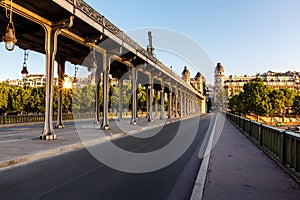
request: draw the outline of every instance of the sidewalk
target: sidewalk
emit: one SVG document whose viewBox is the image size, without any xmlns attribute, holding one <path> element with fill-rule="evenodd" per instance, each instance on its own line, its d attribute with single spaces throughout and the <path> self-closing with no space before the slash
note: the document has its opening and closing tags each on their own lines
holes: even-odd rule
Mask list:
<svg viewBox="0 0 300 200">
<path fill-rule="evenodd" d="M 206 200 L 248 200 L 266 200 L 270 199 L 275 200 L 298 200 L 300 197 L 300 189 L 298 184 L 293 180 L 281 169 L 261 150 L 257 147 L 233 125 L 226 119 L 221 135 L 216 144 L 212 151 L 204 190 L 203 199 Z"/>
</svg>

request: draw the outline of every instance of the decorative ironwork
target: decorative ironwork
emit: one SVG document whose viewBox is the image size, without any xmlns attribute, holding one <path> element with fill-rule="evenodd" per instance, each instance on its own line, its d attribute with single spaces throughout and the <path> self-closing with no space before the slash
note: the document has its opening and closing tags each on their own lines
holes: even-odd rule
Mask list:
<svg viewBox="0 0 300 200">
<path fill-rule="evenodd" d="M 82 0 L 75 0 L 77 1 L 72 1 L 73 6 L 75 2 L 75 4 L 76 8 L 84 13 L 97 22 L 102 25 L 103 25 L 103 18 L 105 18 L 94 9 L 85 2 Z M 72 0 L 68 0 L 69 2 Z"/>
<path fill-rule="evenodd" d="M 121 30 L 113 24 L 107 19 L 90 6 L 85 2 L 82 0 L 65 0 L 67 1 L 76 7 L 76 9 L 80 10 L 81 11 L 101 25 L 105 27 L 104 28 L 108 30 L 118 37 L 118 38 L 122 40 L 122 42 L 127 44 L 138 52 L 142 54 L 144 56 L 149 60 L 153 62 L 164 71 L 173 76 L 173 77 L 177 77 L 179 82 L 180 82 L 188 87 L 190 87 L 183 81 L 182 81 L 180 77 L 157 59 L 152 55 L 147 52 L 146 50 L 133 40 Z"/>
</svg>

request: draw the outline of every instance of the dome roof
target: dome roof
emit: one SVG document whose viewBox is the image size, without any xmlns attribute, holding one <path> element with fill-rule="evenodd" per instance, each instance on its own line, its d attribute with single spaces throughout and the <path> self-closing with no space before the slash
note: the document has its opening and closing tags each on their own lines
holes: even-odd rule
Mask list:
<svg viewBox="0 0 300 200">
<path fill-rule="evenodd" d="M 217 63 L 217 65 L 215 69 L 215 70 L 220 72 L 224 72 L 224 68 L 221 63 Z"/>
</svg>

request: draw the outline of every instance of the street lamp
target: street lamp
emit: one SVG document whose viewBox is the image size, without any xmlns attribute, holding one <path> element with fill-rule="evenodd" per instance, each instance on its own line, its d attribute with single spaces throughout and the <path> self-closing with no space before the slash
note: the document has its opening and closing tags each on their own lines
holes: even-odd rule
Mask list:
<svg viewBox="0 0 300 200">
<path fill-rule="evenodd" d="M 27 60 L 29 55 L 29 51 L 24 50 L 24 58 L 23 67 L 21 72 L 23 79 L 23 86 L 25 86 L 25 78 L 26 78 L 28 74 L 27 65 Z"/>
<path fill-rule="evenodd" d="M 15 34 L 15 30 L 14 25 L 12 21 L 12 0 L 11 1 L 10 14 L 9 16 L 10 20 L 8 24 L 6 29 L 6 33 L 4 37 L 3 38 L 3 39 L 5 43 L 5 47 L 8 51 L 12 51 L 14 49 L 15 45 L 15 44 L 17 41 Z"/>
</svg>

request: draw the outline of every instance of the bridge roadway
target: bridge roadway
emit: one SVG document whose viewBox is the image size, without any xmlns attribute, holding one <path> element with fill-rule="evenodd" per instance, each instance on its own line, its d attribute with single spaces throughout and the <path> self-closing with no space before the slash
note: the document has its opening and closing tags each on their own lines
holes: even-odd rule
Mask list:
<svg viewBox="0 0 300 200">
<path fill-rule="evenodd" d="M 131 199 L 189 199 L 194 186 L 195 181 L 202 159 L 198 158 L 199 150 L 202 145 L 213 115 L 202 115 L 199 122 L 199 117 L 195 117 L 180 121 L 175 121 L 165 120 L 166 125 L 162 129 L 157 125 L 162 120 L 154 121 L 151 125 L 156 124 L 157 126 L 148 130 L 142 131 L 143 135 L 153 134 L 153 130 L 157 130 L 157 134 L 148 138 L 138 138 L 130 136 L 114 140 L 115 144 L 128 151 L 138 153 L 155 151 L 170 143 L 180 126 L 182 131 L 186 136 L 186 138 L 192 137 L 190 133 L 196 128 L 197 134 L 192 143 L 181 157 L 173 163 L 164 168 L 152 172 L 144 173 L 127 173 L 118 171 L 106 166 L 97 160 L 85 149 L 77 150 L 57 156 L 43 159 L 26 165 L 15 167 L 0 171 L 0 193 L 1 199 L 102 199 Z M 23 152 L 39 144 L 39 151 L 45 150 L 58 143 L 57 148 L 63 147 L 62 143 L 67 144 L 66 140 L 79 140 L 76 130 L 73 123 L 67 123 L 66 128 L 58 131 L 60 136 L 58 140 L 51 142 L 46 142 L 34 139 L 38 137 L 39 130 L 42 129 L 42 125 L 29 126 L 25 127 L 2 128 L 0 131 L 1 144 L 1 155 L 3 155 L 5 149 L 10 149 L 7 153 L 15 155 L 16 151 Z M 121 130 L 112 123 L 112 128 L 109 134 L 116 134 Z M 77 122 L 75 126 L 80 127 L 87 125 L 87 122 Z M 150 123 L 144 119 L 144 126 Z M 94 128 L 93 132 L 97 133 L 98 128 Z M 18 149 L 12 148 L 18 146 Z"/>
</svg>

